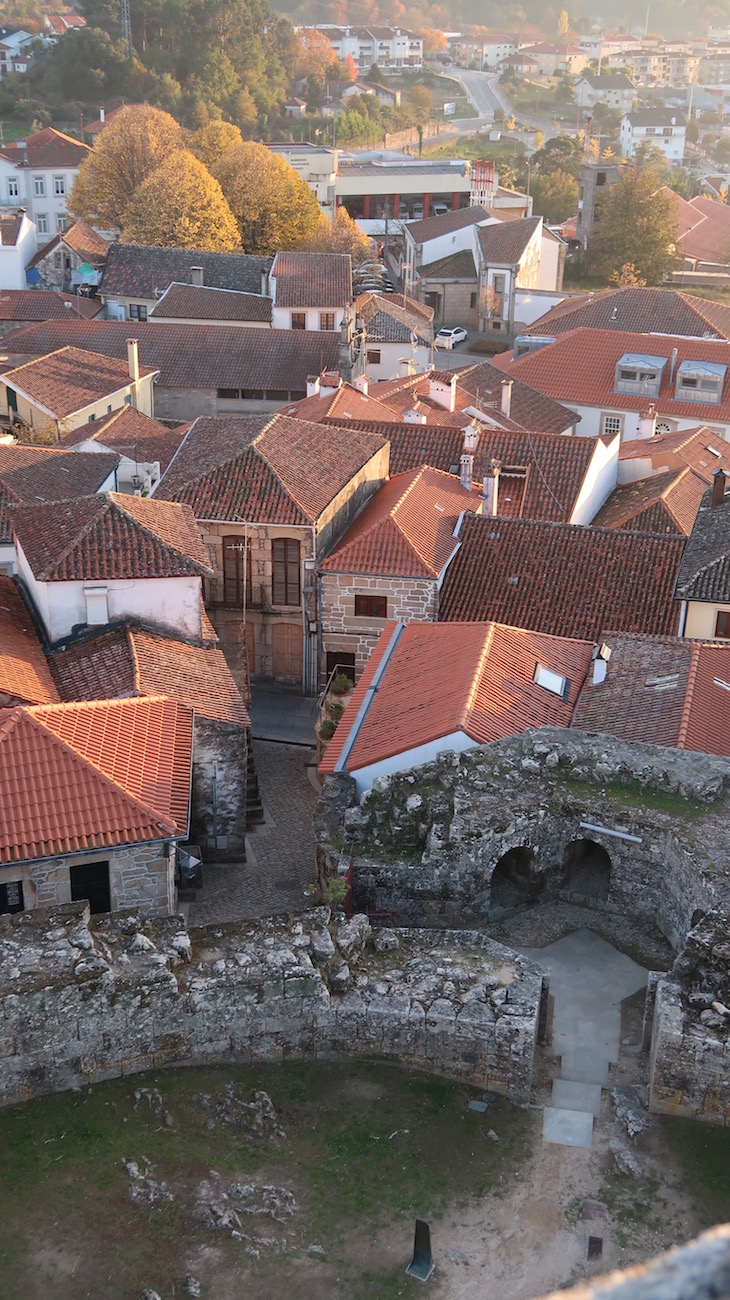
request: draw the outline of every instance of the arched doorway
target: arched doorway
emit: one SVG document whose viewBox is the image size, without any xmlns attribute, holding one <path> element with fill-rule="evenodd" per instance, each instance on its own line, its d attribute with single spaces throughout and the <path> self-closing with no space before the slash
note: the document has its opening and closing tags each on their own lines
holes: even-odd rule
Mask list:
<svg viewBox="0 0 730 1300">
<path fill-rule="evenodd" d="M 536 901 L 544 889 L 544 878 L 542 872 L 536 871 L 534 861 L 534 850 L 528 846 L 515 846 L 500 857 L 494 869 L 491 880 L 491 907 L 509 908 Z"/>
<path fill-rule="evenodd" d="M 574 841 L 567 847 L 563 864 L 563 887 L 573 893 L 595 900 L 607 900 L 609 892 L 611 869 L 611 861 L 608 853 L 602 846 L 588 838 Z"/>
</svg>

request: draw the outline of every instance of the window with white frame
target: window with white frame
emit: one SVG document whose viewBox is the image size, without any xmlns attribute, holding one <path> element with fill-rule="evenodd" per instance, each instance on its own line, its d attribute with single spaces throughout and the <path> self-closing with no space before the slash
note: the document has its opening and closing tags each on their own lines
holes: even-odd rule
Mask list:
<svg viewBox="0 0 730 1300">
<path fill-rule="evenodd" d="M 8 196 L 11 200 L 19 198 L 19 180 L 15 177 L 8 177 L 7 184 Z"/>
<path fill-rule="evenodd" d="M 604 435 L 614 436 L 622 433 L 623 425 L 623 416 L 605 413 L 602 418 L 601 432 Z"/>
<path fill-rule="evenodd" d="M 66 192 L 66 180 L 64 176 L 60 175 L 61 176 L 54 176 L 54 194 L 57 196 L 65 196 Z"/>
<path fill-rule="evenodd" d="M 33 180 L 34 194 L 35 197 L 45 197 L 46 190 L 45 185 L 45 178 L 42 176 L 34 176 Z"/>
<path fill-rule="evenodd" d="M 56 220 L 57 230 L 60 233 L 66 230 L 69 220 L 67 216 L 63 214 L 57 214 Z"/>
<path fill-rule="evenodd" d="M 42 214 L 36 214 L 36 224 L 37 234 L 48 234 L 48 218 L 47 214 Z"/>
</svg>

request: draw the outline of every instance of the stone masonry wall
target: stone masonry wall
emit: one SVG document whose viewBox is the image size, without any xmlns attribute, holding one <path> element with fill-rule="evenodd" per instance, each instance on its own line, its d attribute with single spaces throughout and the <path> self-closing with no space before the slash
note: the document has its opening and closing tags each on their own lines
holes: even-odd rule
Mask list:
<svg viewBox="0 0 730 1300">
<path fill-rule="evenodd" d="M 381 931 L 373 938 L 366 918 L 332 921 L 328 908 L 320 908 L 295 919 L 279 918 L 186 932 L 182 917 L 143 922 L 137 913 L 93 919 L 82 904 L 0 917 L 0 1104 L 14 1104 L 38 1095 L 175 1064 L 332 1059 L 344 1056 L 392 1062 L 494 1090 L 519 1103 L 529 1098 L 543 984 L 542 975 L 526 960 L 477 934 L 443 934 L 435 939 L 405 932 Z"/>
<path fill-rule="evenodd" d="M 610 859 L 609 896 L 594 905 L 645 917 L 657 924 L 676 949 L 682 944 L 696 910 L 708 910 L 729 893 L 730 833 L 725 802 L 730 765 L 722 759 L 545 728 L 461 754 L 445 753 L 435 763 L 376 781 L 359 806 L 344 813 L 344 841 L 354 856 L 353 903 L 360 911 L 391 914 L 396 925 L 450 926 L 483 924 L 492 913 L 491 880 L 496 866 L 507 851 L 521 847 L 531 851 L 533 875 L 547 893 L 567 897 L 566 870 L 570 845 L 587 840 L 604 848 Z M 319 831 L 321 847 L 331 831 Z"/>
<path fill-rule="evenodd" d="M 9 867 L 0 873 L 3 880 L 18 880 L 22 882 L 25 911 L 71 903 L 70 865 L 108 862 L 111 906 L 114 911 L 135 906 L 151 916 L 164 916 L 172 912 L 174 905 L 174 854 L 166 858 L 161 844 L 155 843 L 73 856 L 43 859 L 39 862 Z"/>
<path fill-rule="evenodd" d="M 354 574 L 339 574 L 326 571 L 320 574 L 320 612 L 322 631 L 323 665 L 328 652 L 343 651 L 356 654 L 356 678 L 360 676 L 383 629 L 384 620 L 354 617 L 355 595 L 383 596 L 387 597 L 387 618 L 406 623 L 413 621 L 434 621 L 437 614 L 437 581 L 428 579 L 371 577 Z"/>
<path fill-rule="evenodd" d="M 235 724 L 195 716 L 194 727 L 192 801 L 190 839 L 204 849 L 206 860 L 231 861 L 245 861 L 245 853 L 248 733 L 246 728 Z"/>
</svg>

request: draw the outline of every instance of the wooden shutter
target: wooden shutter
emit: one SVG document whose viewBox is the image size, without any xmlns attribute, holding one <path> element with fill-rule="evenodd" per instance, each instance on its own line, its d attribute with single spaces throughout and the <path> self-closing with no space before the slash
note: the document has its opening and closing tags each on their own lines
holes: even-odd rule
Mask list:
<svg viewBox="0 0 730 1300">
<path fill-rule="evenodd" d="M 272 543 L 273 605 L 298 605 L 300 600 L 299 580 L 300 550 L 299 542 L 289 539 L 275 539 Z"/>
</svg>

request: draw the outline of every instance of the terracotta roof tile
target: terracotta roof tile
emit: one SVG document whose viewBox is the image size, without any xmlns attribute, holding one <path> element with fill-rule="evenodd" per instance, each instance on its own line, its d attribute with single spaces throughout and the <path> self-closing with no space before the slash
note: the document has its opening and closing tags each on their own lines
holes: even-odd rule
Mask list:
<svg viewBox="0 0 730 1300">
<path fill-rule="evenodd" d="M 619 461 L 651 459 L 655 470 L 668 469 L 686 465 L 709 486 L 712 482 L 712 475 L 718 467 L 730 473 L 730 448 L 723 438 L 714 430 L 701 426 L 700 428 L 657 434 L 649 439 L 633 440 L 622 444 L 619 451 Z"/>
<path fill-rule="evenodd" d="M 284 251 L 277 254 L 270 272 L 271 279 L 276 280 L 275 306 L 285 308 L 340 308 L 351 302 L 353 296 L 352 283 L 352 260 L 349 254 L 293 252 Z"/>
<path fill-rule="evenodd" d="M 71 137 L 49 126 L 39 131 L 26 136 L 19 142 L 15 141 L 3 146 L 2 153 L 17 165 L 27 165 L 31 168 L 78 168 L 91 151 L 90 147 Z"/>
<path fill-rule="evenodd" d="M 22 216 L 2 216 L 0 219 L 0 241 L 4 247 L 15 246 L 20 232 L 22 221 Z"/>
<path fill-rule="evenodd" d="M 209 574 L 211 570 L 208 553 L 192 514 L 187 506 L 120 493 L 109 493 L 73 501 L 37 506 L 14 506 L 10 511 L 13 530 L 34 576 L 40 582 L 171 577 Z"/>
<path fill-rule="evenodd" d="M 334 394 L 324 396 L 313 395 L 281 409 L 281 413 L 305 420 L 316 422 L 329 418 L 343 423 L 352 420 L 389 420 L 393 417 L 390 409 L 369 395 L 361 392 L 350 383 L 342 383 Z"/>
<path fill-rule="evenodd" d="M 592 521 L 594 526 L 657 533 L 673 533 L 689 537 L 705 490 L 703 479 L 686 469 L 655 475 L 637 482 L 618 486 Z"/>
<path fill-rule="evenodd" d="M 320 565 L 323 572 L 366 573 L 438 578 L 456 547 L 454 531 L 462 512 L 478 510 L 481 504 L 478 495 L 463 488 L 458 478 L 435 469 L 424 467 L 414 472 L 398 474 L 375 494 L 354 521 L 335 550 Z"/>
<path fill-rule="evenodd" d="M 479 745 L 522 732 L 528 727 L 569 725 L 579 690 L 592 661 L 593 642 L 559 638 L 492 623 L 431 624 L 414 622 L 404 626 L 359 730 L 355 721 L 367 696 L 368 688 L 398 624 L 387 623 L 318 770 L 322 773 L 332 771 L 353 731 L 356 738 L 346 760 L 346 770 L 354 771 L 462 731 Z M 567 697 L 555 694 L 532 680 L 538 664 L 569 680 Z"/>
<path fill-rule="evenodd" d="M 192 744 L 192 711 L 165 698 L 155 698 L 12 708 L 0 713 L 0 801 L 4 814 L 0 827 L 0 863 L 16 862 L 187 835 L 188 826 Z"/>
<path fill-rule="evenodd" d="M 597 639 L 605 628 L 656 634 L 674 634 L 679 622 L 679 603 L 673 599 L 673 588 L 686 542 L 681 538 L 528 520 L 483 518 L 466 515 L 460 535 L 461 547 L 448 569 L 442 589 L 439 618 L 445 621 L 493 620 L 554 635 Z"/>
<path fill-rule="evenodd" d="M 419 339 L 428 343 L 433 342 L 433 309 L 429 308 L 430 316 L 424 316 L 422 312 L 416 312 L 391 301 L 390 296 L 377 296 L 369 293 L 359 296 L 356 300 L 356 310 L 365 327 L 368 342 L 392 342 L 409 344 L 414 335 Z"/>
<path fill-rule="evenodd" d="M 38 704 L 56 702 L 59 698 L 33 621 L 14 581 L 7 575 L 0 573 L 0 701 L 2 705 L 20 703 Z"/>
<path fill-rule="evenodd" d="M 730 209 L 724 204 L 716 202 L 704 196 L 700 196 L 690 200 L 689 206 L 693 209 L 697 219 L 689 229 L 680 234 L 679 248 L 686 258 L 701 262 L 727 264 L 727 255 L 724 251 L 730 239 Z"/>
<path fill-rule="evenodd" d="M 232 290 L 181 284 L 173 282 L 148 314 L 151 320 L 172 319 L 196 321 L 253 322 L 269 324 L 271 320 L 272 300 L 257 293 L 251 293 Z"/>
<path fill-rule="evenodd" d="M 656 406 L 659 419 L 680 416 L 693 419 L 697 423 L 709 420 L 730 422 L 730 372 L 725 378 L 722 401 L 718 404 L 675 399 L 676 366 L 674 379 L 670 382 L 672 351 L 677 348 L 677 367 L 687 360 L 715 362 L 730 367 L 730 343 L 676 336 L 648 335 L 619 331 L 579 328 L 558 336 L 556 341 L 515 359 L 511 352 L 495 359 L 495 366 L 553 398 L 576 404 L 639 411 L 646 407 L 647 397 L 640 392 L 620 393 L 614 391 L 616 364 L 625 353 L 665 357 L 667 361 L 659 394 L 651 399 Z"/>
<path fill-rule="evenodd" d="M 115 454 L 76 452 L 70 449 L 37 447 L 24 444 L 0 444 L 0 544 L 12 543 L 12 528 L 6 506 L 21 503 L 32 504 L 73 499 L 97 492 L 117 467 L 120 458 Z"/>
<path fill-rule="evenodd" d="M 277 414 L 273 416 L 204 418 L 196 420 L 158 488 L 155 497 L 187 502 L 198 519 L 245 519 L 256 522 L 303 524 L 313 522 L 362 467 L 385 445 L 382 437 L 352 428 L 333 428 Z"/>
<path fill-rule="evenodd" d="M 190 388 L 231 388 L 280 393 L 305 393 L 307 376 L 325 370 L 338 370 L 340 337 L 337 331 L 292 331 L 253 326 L 243 329 L 236 326 L 196 324 L 192 325 L 161 321 L 134 324 L 134 333 L 139 343 L 140 362 L 159 372 L 159 382 L 162 387 Z M 126 359 L 130 323 L 109 321 L 66 321 L 28 326 L 4 336 L 3 347 L 13 357 L 39 357 L 66 344 L 87 349 L 107 356 Z"/>
<path fill-rule="evenodd" d="M 120 391 L 131 383 L 127 362 L 77 348 L 68 346 L 22 365 L 5 371 L 2 376 L 3 382 L 10 387 L 25 394 L 32 402 L 42 407 L 54 418 L 63 419 L 105 397 Z M 154 368 L 140 365 L 140 376 L 145 377 L 154 373 Z"/>
<path fill-rule="evenodd" d="M 611 649 L 604 682 L 594 685 L 589 675 L 575 710 L 573 726 L 589 732 L 606 732 L 626 740 L 677 747 L 730 757 L 730 648 L 727 644 L 695 642 L 683 639 L 606 633 L 605 638 Z"/>
<path fill-rule="evenodd" d="M 101 236 L 90 226 L 81 220 L 77 220 L 41 247 L 29 264 L 31 268 L 42 262 L 62 244 L 66 246 L 97 270 L 104 265 L 111 244 Z M 90 301 L 103 306 L 98 299 L 86 300 L 80 299 L 80 301 Z"/>
<path fill-rule="evenodd" d="M 469 250 L 461 250 L 446 257 L 419 268 L 420 280 L 441 279 L 459 279 L 476 280 L 477 274 L 473 253 Z"/>
<path fill-rule="evenodd" d="M 488 225 L 479 228 L 478 237 L 484 259 L 488 265 L 517 265 L 536 231 L 542 227 L 542 217 L 528 217 L 521 220 Z"/>
<path fill-rule="evenodd" d="M 253 293 L 260 293 L 263 273 L 268 273 L 273 260 L 268 257 L 183 249 L 133 245 L 117 242 L 109 250 L 100 291 L 103 296 L 139 297 L 144 300 L 155 300 L 173 283 L 192 283 L 192 267 L 202 267 L 204 286 Z"/>
<path fill-rule="evenodd" d="M 50 664 L 60 697 L 66 701 L 101 699 L 135 696 L 156 696 L 162 693 L 193 710 L 197 716 L 249 727 L 250 721 L 246 707 L 220 649 L 202 647 L 134 627 L 124 627 L 103 632 L 83 639 L 58 651 L 51 656 Z"/>
<path fill-rule="evenodd" d="M 711 491 L 707 490 L 696 517 L 692 533 L 687 543 L 677 579 L 676 590 L 677 599 L 722 603 L 730 603 L 730 495 L 726 495 L 723 501 L 715 507 L 710 506 Z"/>
<path fill-rule="evenodd" d="M 54 319 L 64 320 L 68 317 L 79 316 L 86 319 L 93 318 L 103 312 L 103 305 L 96 299 L 85 298 L 70 294 L 40 289 L 17 290 L 5 289 L 0 294 L 0 320 L 28 322 Z"/>
<path fill-rule="evenodd" d="M 127 404 L 113 413 L 88 422 L 77 429 L 63 435 L 60 440 L 61 445 L 70 448 L 91 439 L 119 455 L 149 463 L 157 461 L 163 474 L 182 442 L 184 434 L 189 426 L 184 426 L 182 431 L 169 429 Z"/>
<path fill-rule="evenodd" d="M 642 287 L 632 287 L 566 299 L 522 332 L 528 335 L 552 336 L 580 327 L 627 331 L 638 333 L 654 333 L 730 339 L 730 307 L 670 289 Z"/>
<path fill-rule="evenodd" d="M 405 227 L 416 244 L 424 244 L 431 240 L 493 219 L 493 215 L 487 210 L 476 206 L 472 206 L 443 214 L 412 221 L 406 223 Z"/>
</svg>

